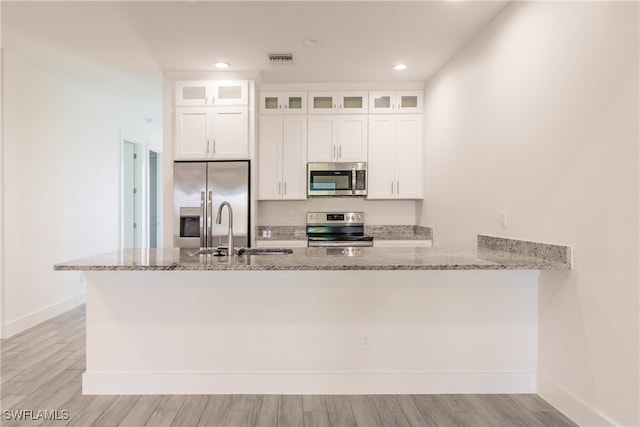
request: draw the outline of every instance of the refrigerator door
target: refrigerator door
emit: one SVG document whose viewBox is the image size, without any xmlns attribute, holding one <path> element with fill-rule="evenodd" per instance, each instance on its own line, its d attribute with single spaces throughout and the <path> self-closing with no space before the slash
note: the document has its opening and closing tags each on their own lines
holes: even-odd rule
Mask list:
<svg viewBox="0 0 640 427">
<path fill-rule="evenodd" d="M 174 162 L 174 247 L 205 247 L 203 230 L 206 225 L 206 206 L 205 202 L 207 164 L 202 162 Z"/>
<path fill-rule="evenodd" d="M 221 162 L 209 162 L 207 168 L 207 190 L 212 192 L 212 231 L 213 239 L 212 246 L 227 245 L 228 237 L 229 212 L 226 207 L 222 212 L 221 224 L 216 224 L 217 211 L 223 201 L 229 202 L 233 211 L 233 230 L 235 247 L 247 247 L 249 240 L 249 161 L 243 161 Z"/>
</svg>

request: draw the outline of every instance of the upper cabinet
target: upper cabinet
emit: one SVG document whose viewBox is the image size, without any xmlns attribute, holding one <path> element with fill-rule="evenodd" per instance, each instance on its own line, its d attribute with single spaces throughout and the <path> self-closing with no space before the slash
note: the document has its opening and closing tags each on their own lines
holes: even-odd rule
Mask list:
<svg viewBox="0 0 640 427">
<path fill-rule="evenodd" d="M 367 115 L 351 115 L 347 116 L 331 115 L 323 115 L 313 116 L 309 115 L 308 120 L 308 162 L 367 162 Z"/>
<path fill-rule="evenodd" d="M 320 114 L 324 113 L 331 114 L 339 113 L 346 114 L 352 113 L 357 114 L 367 113 L 368 107 L 368 92 L 309 92 L 308 99 L 308 112 L 312 114 Z"/>
<path fill-rule="evenodd" d="M 261 114 L 307 114 L 307 92 L 264 92 L 260 94 L 260 105 L 259 109 Z"/>
<path fill-rule="evenodd" d="M 423 113 L 423 92 L 418 90 L 412 90 L 410 91 L 393 91 L 369 92 L 369 113 L 373 114 L 398 113 Z"/>
<path fill-rule="evenodd" d="M 235 159 L 243 159 L 248 158 L 248 116 L 246 107 L 225 107 L 221 108 L 201 107 L 181 107 L 176 109 L 175 120 L 174 157 L 177 160 Z"/>
<path fill-rule="evenodd" d="M 175 106 L 227 106 L 248 105 L 248 81 L 181 81 L 175 83 Z"/>
</svg>

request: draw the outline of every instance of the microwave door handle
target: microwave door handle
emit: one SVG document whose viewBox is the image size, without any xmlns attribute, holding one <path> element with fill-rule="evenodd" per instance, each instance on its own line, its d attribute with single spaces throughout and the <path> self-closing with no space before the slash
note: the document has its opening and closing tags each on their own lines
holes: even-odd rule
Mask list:
<svg viewBox="0 0 640 427">
<path fill-rule="evenodd" d="M 205 236 L 205 192 L 201 190 L 200 207 L 200 216 L 199 220 L 200 230 L 200 247 L 201 249 L 206 247 Z"/>
<path fill-rule="evenodd" d="M 356 179 L 356 175 L 357 175 L 355 167 L 352 170 L 351 179 L 352 177 L 352 194 L 355 195 L 357 190 L 356 184 L 357 180 Z"/>
<path fill-rule="evenodd" d="M 207 213 L 207 247 L 213 247 L 212 226 L 213 228 L 212 217 L 212 201 L 213 197 L 212 195 L 212 191 L 208 191 Z"/>
</svg>

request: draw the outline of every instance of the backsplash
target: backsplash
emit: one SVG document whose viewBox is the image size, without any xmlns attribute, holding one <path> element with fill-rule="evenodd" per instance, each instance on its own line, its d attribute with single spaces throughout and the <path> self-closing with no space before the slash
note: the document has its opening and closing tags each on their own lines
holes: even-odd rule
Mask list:
<svg viewBox="0 0 640 427">
<path fill-rule="evenodd" d="M 322 212 L 333 211 L 342 212 L 350 211 L 365 212 L 365 225 L 384 225 L 388 224 L 401 225 L 415 225 L 419 219 L 416 215 L 416 204 L 422 205 L 422 201 L 404 200 L 395 201 L 377 200 L 369 200 L 358 198 L 313 198 L 302 201 L 258 201 L 257 212 L 257 225 L 274 225 L 305 226 L 307 212 Z"/>
</svg>

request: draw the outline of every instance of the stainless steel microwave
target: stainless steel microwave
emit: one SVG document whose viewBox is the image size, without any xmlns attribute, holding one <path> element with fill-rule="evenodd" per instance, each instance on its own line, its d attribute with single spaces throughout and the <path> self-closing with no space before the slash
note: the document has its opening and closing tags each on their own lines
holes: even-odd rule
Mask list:
<svg viewBox="0 0 640 427">
<path fill-rule="evenodd" d="M 354 162 L 314 163 L 310 162 L 307 166 L 308 177 L 307 184 L 307 194 L 309 197 L 354 196 L 367 196 L 367 179 L 366 162 Z"/>
</svg>

